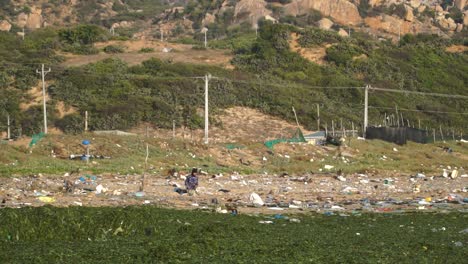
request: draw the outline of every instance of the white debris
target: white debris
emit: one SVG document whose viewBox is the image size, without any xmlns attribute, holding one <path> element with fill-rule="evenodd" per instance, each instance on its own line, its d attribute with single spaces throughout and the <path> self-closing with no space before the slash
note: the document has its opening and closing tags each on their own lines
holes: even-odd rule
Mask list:
<svg viewBox="0 0 468 264">
<path fill-rule="evenodd" d="M 103 184 L 100 184 L 96 186 L 96 194 L 99 194 L 104 193 L 108 190 L 101 185 Z"/>
<path fill-rule="evenodd" d="M 260 224 L 273 224 L 273 221 L 259 221 Z"/>
<path fill-rule="evenodd" d="M 333 169 L 335 167 L 331 165 L 326 165 L 325 164 L 324 169 L 329 170 Z"/>
<path fill-rule="evenodd" d="M 264 204 L 264 203 L 260 196 L 254 192 L 252 193 L 251 193 L 249 198 L 250 202 L 254 204 L 255 205 L 259 206 L 263 206 Z"/>
<path fill-rule="evenodd" d="M 398 152 L 398 149 L 397 148 L 393 148 L 394 153 L 395 152 Z"/>
<path fill-rule="evenodd" d="M 344 176 L 340 175 L 341 176 L 337 176 L 337 179 L 340 181 L 345 182 L 346 180 L 346 178 Z"/>
</svg>

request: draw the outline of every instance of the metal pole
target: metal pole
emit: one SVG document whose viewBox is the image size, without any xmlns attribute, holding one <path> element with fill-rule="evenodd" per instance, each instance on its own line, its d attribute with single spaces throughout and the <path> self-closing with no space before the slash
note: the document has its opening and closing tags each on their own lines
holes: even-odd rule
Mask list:
<svg viewBox="0 0 468 264">
<path fill-rule="evenodd" d="M 10 127 L 10 116 L 8 113 L 7 118 L 7 139 L 9 140 L 11 138 Z"/>
<path fill-rule="evenodd" d="M 162 29 L 160 29 L 160 32 L 161 42 L 165 41 L 164 40 L 164 33 Z"/>
<path fill-rule="evenodd" d="M 399 106 L 395 105 L 396 115 L 396 120 L 397 122 L 396 123 L 398 128 L 400 125 L 399 116 L 398 111 L 398 107 Z"/>
<path fill-rule="evenodd" d="M 204 35 L 205 33 L 204 40 L 204 47 L 207 48 L 207 30 L 205 30 L 205 31 Z"/>
<path fill-rule="evenodd" d="M 175 120 L 173 120 L 173 135 L 172 135 L 174 139 L 175 137 Z"/>
<path fill-rule="evenodd" d="M 332 120 L 332 136 L 335 137 L 335 133 L 334 124 L 334 120 Z"/>
<path fill-rule="evenodd" d="M 208 95 L 209 83 L 211 76 L 212 75 L 208 74 L 205 77 L 205 144 L 207 144 L 209 143 L 208 138 L 209 134 L 209 115 L 208 117 L 209 111 L 209 99 Z"/>
<path fill-rule="evenodd" d="M 355 136 L 355 132 L 354 129 L 355 131 L 354 123 L 353 121 L 352 124 L 352 135 L 353 139 Z"/>
<path fill-rule="evenodd" d="M 320 107 L 318 103 L 317 106 L 317 131 L 320 131 Z"/>
<path fill-rule="evenodd" d="M 440 124 L 440 132 L 442 141 L 444 141 L 444 138 L 442 128 Z"/>
<path fill-rule="evenodd" d="M 88 111 L 85 111 L 85 129 L 84 129 L 86 133 L 88 130 Z"/>
<path fill-rule="evenodd" d="M 363 136 L 365 139 L 366 135 L 366 130 L 368 126 L 368 96 L 369 86 L 368 84 L 365 88 L 365 100 L 364 105 L 365 103 L 364 110 L 364 121 Z"/>
<path fill-rule="evenodd" d="M 42 64 L 42 66 L 41 71 L 37 70 L 35 71 L 39 74 L 41 74 L 42 80 L 42 88 L 43 102 L 43 106 L 44 124 L 44 133 L 46 134 L 48 133 L 47 126 L 47 116 L 46 101 L 45 82 L 45 75 L 51 71 L 50 67 L 48 71 L 45 71 L 44 68 L 44 64 Z"/>
</svg>

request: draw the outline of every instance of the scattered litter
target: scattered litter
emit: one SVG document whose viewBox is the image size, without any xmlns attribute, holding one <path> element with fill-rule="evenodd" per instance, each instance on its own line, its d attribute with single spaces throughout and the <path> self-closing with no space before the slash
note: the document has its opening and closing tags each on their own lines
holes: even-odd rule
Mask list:
<svg viewBox="0 0 468 264">
<path fill-rule="evenodd" d="M 278 207 L 268 207 L 269 210 L 283 211 L 285 209 Z"/>
<path fill-rule="evenodd" d="M 336 177 L 338 178 L 337 179 L 340 181 L 345 182 L 346 180 L 346 178 L 340 175 Z"/>
<path fill-rule="evenodd" d="M 54 197 L 50 197 L 42 196 L 37 199 L 40 201 L 46 203 L 51 203 L 55 202 L 55 198 Z"/>
<path fill-rule="evenodd" d="M 275 222 L 271 221 L 259 221 L 260 224 L 272 224 Z"/>
<path fill-rule="evenodd" d="M 326 165 L 325 164 L 324 169 L 329 170 L 333 169 L 335 167 L 331 165 Z"/>
<path fill-rule="evenodd" d="M 263 200 L 261 198 L 258 194 L 254 193 L 251 193 L 249 198 L 250 202 L 254 204 L 256 206 L 263 206 L 264 204 Z"/>
<path fill-rule="evenodd" d="M 136 192 L 135 195 L 137 197 L 144 197 L 145 196 L 145 192 L 139 191 L 141 192 Z"/>
</svg>

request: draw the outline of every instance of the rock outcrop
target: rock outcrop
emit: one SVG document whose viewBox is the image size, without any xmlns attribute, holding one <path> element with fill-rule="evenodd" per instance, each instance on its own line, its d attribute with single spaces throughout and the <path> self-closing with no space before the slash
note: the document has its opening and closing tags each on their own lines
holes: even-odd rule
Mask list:
<svg viewBox="0 0 468 264">
<path fill-rule="evenodd" d="M 329 30 L 330 30 L 334 23 L 330 19 L 326 18 L 324 18 L 319 21 L 318 20 L 318 25 L 320 29 Z"/>
<path fill-rule="evenodd" d="M 324 16 L 328 16 L 334 19 L 335 22 L 346 25 L 351 24 L 355 25 L 359 24 L 363 20 L 360 16 L 358 11 L 357 6 L 350 2 L 345 0 L 293 0 L 292 2 L 284 6 L 286 15 L 287 14 L 295 16 L 306 14 L 312 9 L 320 11 Z"/>
<path fill-rule="evenodd" d="M 41 28 L 43 25 L 42 9 L 33 7 L 31 9 L 31 13 L 28 14 L 24 13 L 20 13 L 17 17 L 17 23 L 16 21 L 17 26 L 21 28 L 36 29 Z"/>
</svg>

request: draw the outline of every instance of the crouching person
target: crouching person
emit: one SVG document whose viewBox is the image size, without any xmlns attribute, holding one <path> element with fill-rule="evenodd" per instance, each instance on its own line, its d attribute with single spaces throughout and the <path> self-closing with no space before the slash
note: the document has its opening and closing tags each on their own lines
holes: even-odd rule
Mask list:
<svg viewBox="0 0 468 264">
<path fill-rule="evenodd" d="M 197 190 L 198 184 L 198 178 L 197 174 L 199 169 L 193 168 L 191 173 L 190 175 L 186 177 L 185 184 L 185 186 L 189 195 L 191 196 L 197 193 L 196 188 Z"/>
</svg>

